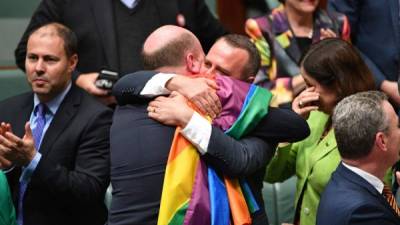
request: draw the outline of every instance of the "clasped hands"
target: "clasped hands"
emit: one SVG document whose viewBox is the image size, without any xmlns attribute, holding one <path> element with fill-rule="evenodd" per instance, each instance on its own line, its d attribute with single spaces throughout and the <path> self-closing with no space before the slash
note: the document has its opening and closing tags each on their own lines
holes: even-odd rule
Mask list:
<svg viewBox="0 0 400 225">
<path fill-rule="evenodd" d="M 166 125 L 185 127 L 192 117 L 194 110 L 188 105 L 188 101 L 195 105 L 201 112 L 213 118 L 219 115 L 222 107 L 216 92 L 218 89 L 216 82 L 212 80 L 204 78 L 192 78 L 181 76 L 173 77 L 168 85 L 170 90 L 174 90 L 169 97 L 158 97 L 151 102 L 149 104 L 147 109 L 149 117 L 158 121 Z"/>
<path fill-rule="evenodd" d="M 25 123 L 25 134 L 23 138 L 18 137 L 13 133 L 11 125 L 8 123 L 2 122 L 0 125 L 0 169 L 7 169 L 13 166 L 26 166 L 31 162 L 35 155 L 36 151 L 33 137 L 29 122 Z"/>
</svg>

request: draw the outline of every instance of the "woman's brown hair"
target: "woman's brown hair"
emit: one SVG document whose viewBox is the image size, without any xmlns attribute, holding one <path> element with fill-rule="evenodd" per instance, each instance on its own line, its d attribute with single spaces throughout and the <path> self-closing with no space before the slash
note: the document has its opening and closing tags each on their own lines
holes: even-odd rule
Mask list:
<svg viewBox="0 0 400 225">
<path fill-rule="evenodd" d="M 305 72 L 323 86 L 335 91 L 338 97 L 338 101 L 349 95 L 359 92 L 376 89 L 375 88 L 374 80 L 372 74 L 356 49 L 349 43 L 341 39 L 335 38 L 328 38 L 311 45 L 310 49 L 306 52 L 301 61 L 301 66 Z"/>
</svg>

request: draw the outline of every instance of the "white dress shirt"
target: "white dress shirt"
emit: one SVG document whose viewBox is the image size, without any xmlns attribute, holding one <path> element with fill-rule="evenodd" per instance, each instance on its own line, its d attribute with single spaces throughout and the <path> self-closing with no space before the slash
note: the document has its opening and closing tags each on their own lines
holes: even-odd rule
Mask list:
<svg viewBox="0 0 400 225">
<path fill-rule="evenodd" d="M 194 112 L 191 118 L 186 126 L 181 130 L 181 134 L 194 145 L 201 154 L 205 154 L 207 151 L 212 130 L 211 124 L 204 118 L 196 112 Z M 165 95 L 171 92 L 165 88 L 166 83 L 172 78 L 177 75 L 174 74 L 158 73 L 151 78 L 146 84 L 142 91 L 141 91 L 140 95 L 148 97 L 154 97 L 160 95 Z"/>
<path fill-rule="evenodd" d="M 139 0 L 121 0 L 122 3 L 129 8 L 132 9 L 136 6 Z"/>
<path fill-rule="evenodd" d="M 341 163 L 347 168 L 360 176 L 373 186 L 380 194 L 382 194 L 384 186 L 384 184 L 380 179 L 373 175 L 365 171 L 353 166 L 351 166 L 343 162 Z"/>
</svg>

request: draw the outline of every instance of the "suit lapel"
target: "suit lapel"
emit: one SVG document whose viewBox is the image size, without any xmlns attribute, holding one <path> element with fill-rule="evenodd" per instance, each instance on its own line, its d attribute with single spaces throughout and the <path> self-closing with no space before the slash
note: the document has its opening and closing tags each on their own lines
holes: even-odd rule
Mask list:
<svg viewBox="0 0 400 225">
<path fill-rule="evenodd" d="M 119 69 L 118 59 L 119 61 L 118 52 L 116 41 L 116 32 L 113 13 L 113 9 L 112 0 L 92 0 L 90 2 L 93 15 L 96 22 L 97 28 L 97 33 L 100 37 L 102 42 L 103 49 L 105 54 L 107 63 L 111 67 L 110 69 L 118 71 Z"/>
<path fill-rule="evenodd" d="M 18 116 L 16 116 L 11 120 L 13 121 L 9 121 L 12 125 L 13 132 L 19 137 L 21 138 L 24 136 L 25 132 L 25 123 L 29 121 L 31 113 L 33 109 L 33 94 L 32 92 L 30 93 L 25 95 L 25 96 L 21 101 L 21 106 L 15 110 L 18 112 Z M 21 172 L 21 168 L 19 167 L 15 167 L 11 172 L 7 173 L 8 181 L 10 185 L 13 198 L 14 202 L 14 204 L 17 204 L 17 200 L 19 196 L 19 179 Z"/>
<path fill-rule="evenodd" d="M 341 163 L 340 163 L 337 170 L 340 174 L 342 177 L 342 179 L 344 179 L 351 183 L 354 183 L 367 191 L 372 195 L 376 197 L 377 201 L 378 201 L 391 212 L 392 212 L 393 216 L 397 218 L 398 220 L 398 217 L 393 209 L 389 204 L 382 194 L 381 194 L 368 182 L 363 178 L 357 174 L 347 168 Z"/>
<path fill-rule="evenodd" d="M 311 155 L 312 160 L 310 162 L 310 169 L 311 167 L 312 169 L 316 162 L 323 158 L 332 151 L 337 148 L 337 144 L 334 136 L 334 132 L 333 129 L 331 129 L 326 136 L 326 137 L 321 140 L 316 150 L 315 148 L 315 153 Z"/>
<path fill-rule="evenodd" d="M 363 178 L 346 167 L 344 166 L 342 162 L 341 162 L 338 167 L 337 170 L 341 177 L 351 183 L 354 183 L 362 187 L 372 194 L 372 195 L 376 196 L 380 195 L 378 191 L 369 183 Z"/>
<path fill-rule="evenodd" d="M 44 158 L 52 148 L 53 145 L 59 136 L 59 135 L 63 133 L 65 129 L 68 125 L 78 109 L 80 102 L 81 95 L 77 88 L 73 85 L 60 106 L 55 115 L 49 127 L 46 132 L 39 150 Z"/>
<path fill-rule="evenodd" d="M 12 128 L 14 133 L 18 136 L 22 138 L 24 136 L 25 132 L 25 123 L 28 122 L 29 122 L 31 113 L 32 113 L 33 107 L 33 93 L 26 95 L 26 97 L 23 101 L 21 105 L 21 107 L 19 111 L 21 116 L 16 118 L 15 121 L 12 122 Z"/>
</svg>

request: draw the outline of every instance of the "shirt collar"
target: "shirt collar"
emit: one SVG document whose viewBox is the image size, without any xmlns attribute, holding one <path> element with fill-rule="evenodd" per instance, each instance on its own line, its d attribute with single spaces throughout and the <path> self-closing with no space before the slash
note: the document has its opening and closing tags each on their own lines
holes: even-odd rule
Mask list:
<svg viewBox="0 0 400 225">
<path fill-rule="evenodd" d="M 69 83 L 67 87 L 59 94 L 54 98 L 45 104 L 52 115 L 55 115 L 64 98 L 71 88 L 71 83 Z M 40 104 L 40 101 L 37 95 L 35 93 L 34 95 L 34 109 L 36 109 L 37 105 Z M 34 110 L 35 115 L 36 117 L 36 110 Z"/>
<path fill-rule="evenodd" d="M 373 175 L 365 171 L 353 166 L 351 166 L 343 162 L 342 163 L 343 165 L 350 170 L 357 174 L 363 178 L 375 188 L 378 192 L 382 194 L 384 186 L 384 184 L 380 179 Z"/>
<path fill-rule="evenodd" d="M 136 3 L 140 0 L 121 0 L 121 2 L 129 8 L 132 9 L 138 4 Z"/>
</svg>

